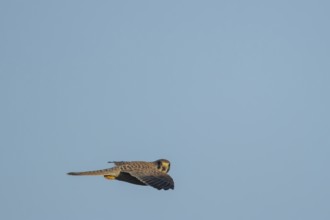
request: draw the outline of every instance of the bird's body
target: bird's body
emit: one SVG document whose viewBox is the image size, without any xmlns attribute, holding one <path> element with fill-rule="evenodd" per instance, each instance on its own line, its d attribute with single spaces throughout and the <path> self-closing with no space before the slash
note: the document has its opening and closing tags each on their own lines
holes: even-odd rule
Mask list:
<svg viewBox="0 0 330 220">
<path fill-rule="evenodd" d="M 111 168 L 99 170 L 92 171 L 78 172 L 71 172 L 67 174 L 72 175 L 84 175 L 103 176 L 107 179 L 113 180 L 114 179 L 127 182 L 134 184 L 141 185 L 149 185 L 159 190 L 162 189 L 166 190 L 170 189 L 174 189 L 174 181 L 167 173 L 170 169 L 170 162 L 164 159 L 160 159 L 153 162 L 137 161 L 125 162 L 127 161 L 120 161 L 109 162 L 115 164 L 115 166 Z"/>
</svg>

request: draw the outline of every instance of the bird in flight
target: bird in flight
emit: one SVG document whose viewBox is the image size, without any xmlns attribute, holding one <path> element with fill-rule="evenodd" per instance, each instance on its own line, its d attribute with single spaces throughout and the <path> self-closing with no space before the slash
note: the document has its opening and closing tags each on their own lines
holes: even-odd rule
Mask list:
<svg viewBox="0 0 330 220">
<path fill-rule="evenodd" d="M 139 185 L 148 185 L 153 187 L 159 190 L 163 189 L 166 190 L 170 189 L 174 189 L 174 182 L 172 178 L 167 174 L 170 169 L 170 161 L 164 159 L 160 159 L 152 162 L 138 161 L 113 161 L 108 163 L 114 163 L 115 165 L 114 167 L 106 169 L 92 171 L 76 172 L 70 172 L 66 174 L 78 176 L 82 175 L 103 176 L 107 179 L 112 180 L 117 180 Z"/>
</svg>

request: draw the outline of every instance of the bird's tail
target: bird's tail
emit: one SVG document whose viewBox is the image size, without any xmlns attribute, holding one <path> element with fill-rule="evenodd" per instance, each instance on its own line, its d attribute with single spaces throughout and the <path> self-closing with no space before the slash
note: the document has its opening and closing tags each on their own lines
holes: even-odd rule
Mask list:
<svg viewBox="0 0 330 220">
<path fill-rule="evenodd" d="M 92 171 L 76 172 L 72 172 L 66 173 L 69 175 L 76 175 L 74 176 L 87 175 L 97 176 L 102 175 L 110 175 L 112 173 L 112 169 L 111 168 L 109 169 L 96 170 Z"/>
</svg>

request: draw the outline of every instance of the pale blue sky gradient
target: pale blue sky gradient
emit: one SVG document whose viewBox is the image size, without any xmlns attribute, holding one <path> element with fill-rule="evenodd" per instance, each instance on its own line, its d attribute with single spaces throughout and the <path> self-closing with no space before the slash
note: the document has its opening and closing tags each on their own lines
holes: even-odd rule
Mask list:
<svg viewBox="0 0 330 220">
<path fill-rule="evenodd" d="M 178 1 L 1 1 L 0 6 L 0 96 L 1 100 L 0 117 L 0 170 L 1 174 L 0 195 L 0 219 L 48 220 L 69 219 L 121 219 L 193 220 L 208 219 L 243 220 L 330 220 L 330 214 L 330 115 L 330 5 L 329 1 Z M 66 172 L 110 167 L 107 161 L 120 160 L 154 160 L 167 157 L 172 163 L 171 173 L 176 182 L 175 191 L 158 191 L 152 188 L 105 180 L 101 177 L 67 177 Z"/>
</svg>

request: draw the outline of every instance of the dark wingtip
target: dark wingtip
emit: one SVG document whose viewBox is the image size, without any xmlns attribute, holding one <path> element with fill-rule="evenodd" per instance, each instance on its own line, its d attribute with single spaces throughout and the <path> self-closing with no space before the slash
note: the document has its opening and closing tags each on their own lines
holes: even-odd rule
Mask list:
<svg viewBox="0 0 330 220">
<path fill-rule="evenodd" d="M 67 173 L 67 175 L 76 175 L 78 174 L 74 172 L 71 172 Z"/>
<path fill-rule="evenodd" d="M 174 190 L 174 186 L 170 186 L 172 187 L 165 188 L 163 189 L 167 190 L 171 189 Z"/>
</svg>

